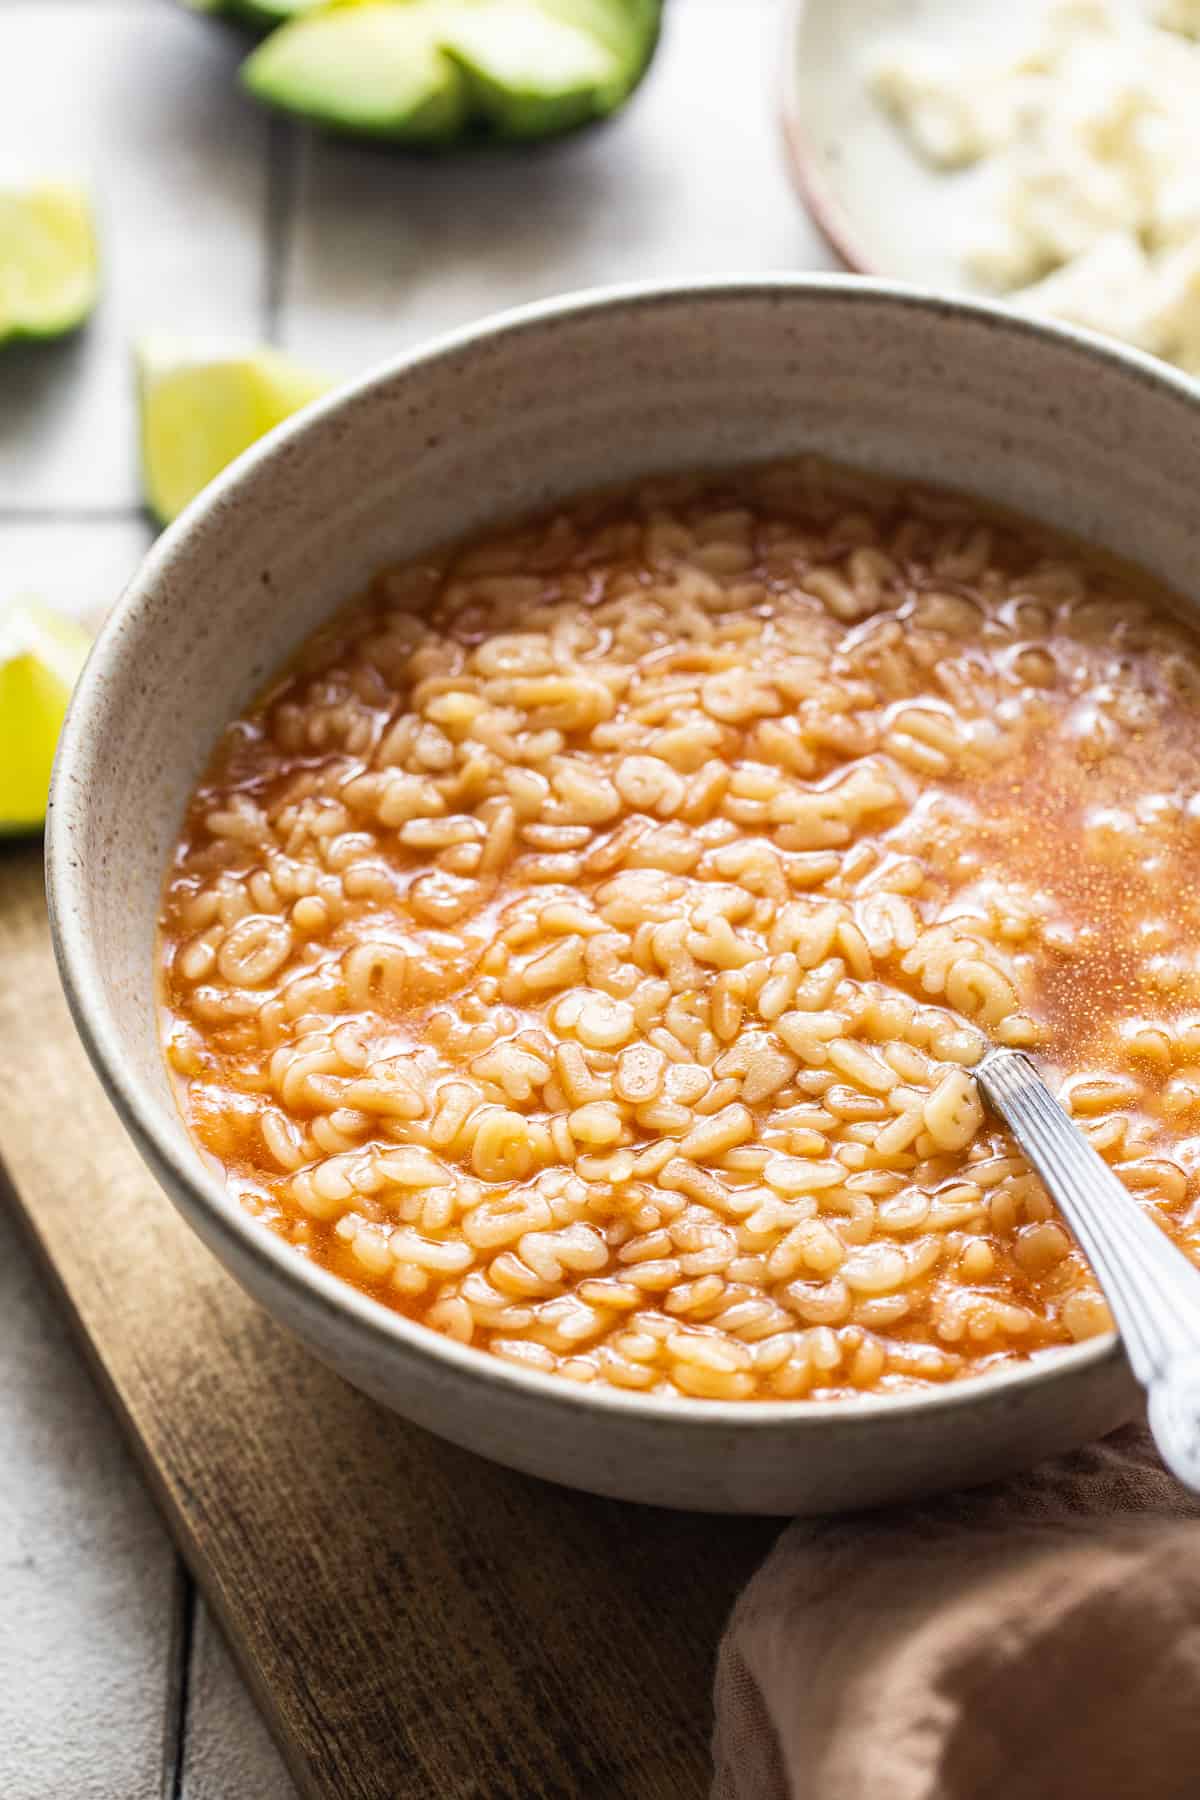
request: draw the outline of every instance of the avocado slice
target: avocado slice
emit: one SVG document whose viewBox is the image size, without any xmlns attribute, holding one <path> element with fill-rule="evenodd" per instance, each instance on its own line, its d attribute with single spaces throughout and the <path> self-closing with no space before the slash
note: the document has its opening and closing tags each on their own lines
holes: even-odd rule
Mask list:
<svg viewBox="0 0 1200 1800">
<path fill-rule="evenodd" d="M 645 71 L 657 38 L 661 0 L 350 0 L 298 16 L 265 39 L 243 66 L 243 81 L 260 100 L 343 130 L 416 144 L 445 145 L 480 132 L 499 138 L 531 139 L 554 135 L 612 111 L 627 96 Z"/>
<path fill-rule="evenodd" d="M 442 49 L 422 0 L 391 0 L 387 3 L 327 7 L 279 28 L 256 49 L 242 67 L 242 77 L 252 94 L 286 111 L 348 131 L 441 144 L 457 135 L 467 121 L 467 94 L 462 79 Z"/>
<path fill-rule="evenodd" d="M 619 84 L 613 99 L 614 106 L 626 97 L 644 74 L 657 43 L 661 21 L 662 0 L 536 0 L 542 11 L 570 23 L 587 32 L 608 49 L 619 71 Z"/>
<path fill-rule="evenodd" d="M 261 31 L 269 30 L 290 19 L 322 9 L 330 4 L 330 0 L 183 0 L 183 4 L 190 10 L 228 18 Z"/>
</svg>

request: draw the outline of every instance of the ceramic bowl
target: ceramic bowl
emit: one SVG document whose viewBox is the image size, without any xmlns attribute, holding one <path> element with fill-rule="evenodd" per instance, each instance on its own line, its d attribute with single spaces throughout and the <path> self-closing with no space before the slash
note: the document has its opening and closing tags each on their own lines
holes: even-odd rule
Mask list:
<svg viewBox="0 0 1200 1800">
<path fill-rule="evenodd" d="M 721 466 L 814 450 L 862 467 L 953 485 L 1063 527 L 1143 565 L 1185 596 L 1200 594 L 1200 390 L 1138 355 L 997 310 L 838 276 L 619 290 L 533 307 L 448 338 L 333 395 L 240 459 L 159 541 L 101 635 L 69 711 L 56 770 L 48 835 L 51 912 L 64 983 L 81 1035 L 122 1119 L 168 1194 L 212 1250 L 281 1323 L 348 1379 L 423 1427 L 526 1472 L 608 1495 L 687 1508 L 792 1513 L 861 1506 L 998 1476 L 1112 1429 L 1135 1409 L 1136 1395 L 1119 1346 L 1108 1337 L 932 1392 L 821 1403 L 712 1403 L 585 1388 L 466 1349 L 394 1313 L 297 1256 L 226 1193 L 187 1138 L 168 1086 L 156 1030 L 154 952 L 160 885 L 188 795 L 225 723 L 315 626 L 382 564 L 580 490 L 650 472 Z"/>
</svg>

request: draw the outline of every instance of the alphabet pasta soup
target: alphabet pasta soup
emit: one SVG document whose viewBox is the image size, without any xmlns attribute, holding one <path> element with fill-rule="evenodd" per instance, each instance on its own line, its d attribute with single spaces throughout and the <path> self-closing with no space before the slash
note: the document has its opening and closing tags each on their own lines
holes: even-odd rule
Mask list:
<svg viewBox="0 0 1200 1800">
<path fill-rule="evenodd" d="M 431 1329 L 527 1368 L 639 1392 L 738 1400 L 826 1398 L 950 1381 L 1111 1328 L 1091 1272 L 1011 1138 L 982 1108 L 970 1070 L 990 1041 L 1034 1049 L 1102 1156 L 1184 1250 L 1200 1254 L 1200 647 L 1149 583 L 1067 541 L 963 499 L 806 465 L 643 484 L 381 574 L 226 732 L 190 807 L 164 893 L 159 985 L 166 1052 L 190 1133 L 244 1206 L 307 1257 Z"/>
</svg>

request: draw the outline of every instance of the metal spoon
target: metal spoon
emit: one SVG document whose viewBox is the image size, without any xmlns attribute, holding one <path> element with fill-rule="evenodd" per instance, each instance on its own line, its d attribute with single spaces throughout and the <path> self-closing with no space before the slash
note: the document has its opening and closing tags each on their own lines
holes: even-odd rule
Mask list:
<svg viewBox="0 0 1200 1800">
<path fill-rule="evenodd" d="M 1200 1492 L 1200 1273 L 1143 1211 L 1060 1106 L 1030 1059 L 1019 1051 L 991 1049 L 974 1070 L 982 1094 L 1004 1119 L 1078 1239 L 1099 1281 L 1121 1335 L 1133 1373 L 1147 1391 L 1149 1424 L 1159 1450 L 1170 1471 L 1189 1488 Z"/>
</svg>

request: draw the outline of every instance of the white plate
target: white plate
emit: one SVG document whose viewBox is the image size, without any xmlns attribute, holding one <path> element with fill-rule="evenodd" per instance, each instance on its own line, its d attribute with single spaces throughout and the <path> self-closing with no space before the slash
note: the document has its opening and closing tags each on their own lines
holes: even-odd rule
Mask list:
<svg viewBox="0 0 1200 1800">
<path fill-rule="evenodd" d="M 1033 34 L 1051 0 L 793 0 L 785 49 L 785 121 L 794 173 L 816 222 L 850 268 L 961 293 L 988 295 L 964 266 L 963 251 L 986 232 L 991 170 L 985 165 L 954 172 L 936 171 L 920 159 L 870 90 L 871 69 L 891 45 L 938 50 L 975 61 L 1010 59 Z"/>
</svg>

